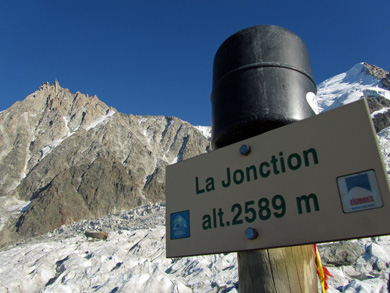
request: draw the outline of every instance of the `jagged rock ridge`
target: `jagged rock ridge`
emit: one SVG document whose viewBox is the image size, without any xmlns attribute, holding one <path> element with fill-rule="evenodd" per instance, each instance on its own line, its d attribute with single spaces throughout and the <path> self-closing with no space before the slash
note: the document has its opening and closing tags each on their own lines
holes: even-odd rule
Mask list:
<svg viewBox="0 0 390 293">
<path fill-rule="evenodd" d="M 23 101 L 15 103 L 12 107 L 0 113 L 0 135 L 2 139 L 0 143 L 0 197 L 10 197 L 31 202 L 19 218 L 10 222 L 2 233 L 3 239 L 11 239 L 19 235 L 26 237 L 41 234 L 67 223 L 93 217 L 99 217 L 143 204 L 163 200 L 165 187 L 165 166 L 207 152 L 210 146 L 209 140 L 200 130 L 188 123 L 174 117 L 125 115 L 101 102 L 96 96 L 91 97 L 80 93 L 73 94 L 67 89 L 62 88 L 57 81 L 52 86 L 45 82 L 39 90 L 29 96 Z"/>
<path fill-rule="evenodd" d="M 390 73 L 382 68 L 378 67 L 379 66 L 369 64 L 365 62 L 364 61 L 364 66 L 365 70 L 368 74 L 373 76 L 380 80 L 381 84 L 381 87 L 385 88 L 389 90 L 390 90 Z"/>
</svg>

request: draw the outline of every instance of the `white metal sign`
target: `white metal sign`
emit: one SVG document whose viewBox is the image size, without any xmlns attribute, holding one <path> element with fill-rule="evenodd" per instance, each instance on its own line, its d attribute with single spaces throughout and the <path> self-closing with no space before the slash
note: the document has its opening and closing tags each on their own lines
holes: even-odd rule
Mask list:
<svg viewBox="0 0 390 293">
<path fill-rule="evenodd" d="M 167 167 L 166 218 L 167 257 L 186 256 L 287 246 L 379 235 L 389 234 L 390 196 L 387 175 L 382 161 L 367 104 L 364 100 L 356 102 L 299 122 L 294 123 L 191 159 Z"/>
</svg>

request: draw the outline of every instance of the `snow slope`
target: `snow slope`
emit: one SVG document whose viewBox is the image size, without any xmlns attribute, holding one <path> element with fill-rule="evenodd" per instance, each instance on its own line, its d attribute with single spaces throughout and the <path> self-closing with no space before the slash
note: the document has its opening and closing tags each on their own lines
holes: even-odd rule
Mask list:
<svg viewBox="0 0 390 293">
<path fill-rule="evenodd" d="M 344 73 L 339 74 L 320 83 L 317 88 L 318 103 L 320 112 L 327 111 L 346 104 L 356 101 L 369 94 L 373 95 L 376 94 L 380 94 L 390 100 L 390 91 L 384 89 L 380 87 L 380 80 L 368 74 L 364 70 L 364 62 L 355 65 L 351 69 Z"/>
<path fill-rule="evenodd" d="M 317 88 L 318 104 L 320 112 L 327 111 L 350 103 L 366 97 L 382 97 L 390 101 L 390 90 L 380 87 L 381 81 L 366 72 L 364 62 L 355 65 L 351 69 L 344 73 L 339 74 L 320 83 Z M 378 141 L 381 149 L 384 161 L 388 170 L 390 170 L 390 128 L 386 128 L 377 133 L 378 137 Z M 390 110 L 390 107 L 385 107 L 370 114 L 372 118 L 373 118 L 380 113 L 384 113 Z"/>
</svg>

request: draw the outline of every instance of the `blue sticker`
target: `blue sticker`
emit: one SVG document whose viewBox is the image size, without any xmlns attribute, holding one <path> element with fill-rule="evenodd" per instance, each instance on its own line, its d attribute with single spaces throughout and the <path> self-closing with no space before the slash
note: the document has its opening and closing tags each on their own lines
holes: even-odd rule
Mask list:
<svg viewBox="0 0 390 293">
<path fill-rule="evenodd" d="M 349 192 L 351 190 L 355 187 L 360 187 L 365 189 L 369 191 L 371 191 L 371 188 L 367 172 L 362 174 L 356 175 L 345 179 L 347 190 Z"/>
<path fill-rule="evenodd" d="M 177 239 L 186 238 L 190 237 L 190 223 L 189 210 L 185 210 L 187 211 L 184 211 L 173 213 L 170 216 L 171 239 L 173 240 Z"/>
</svg>

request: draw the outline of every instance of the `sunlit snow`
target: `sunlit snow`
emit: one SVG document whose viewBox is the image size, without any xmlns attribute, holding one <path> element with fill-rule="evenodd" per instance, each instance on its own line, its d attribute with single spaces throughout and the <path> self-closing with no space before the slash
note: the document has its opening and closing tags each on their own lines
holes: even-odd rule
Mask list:
<svg viewBox="0 0 390 293">
<path fill-rule="evenodd" d="M 363 91 L 368 90 L 374 91 L 376 89 L 383 92 L 384 90 L 378 87 L 381 81 L 373 77 L 362 72 L 365 63 L 359 63 L 346 72 L 335 76 L 326 80 L 318 85 L 318 102 L 320 111 L 327 111 L 332 109 L 358 100 L 364 95 Z"/>
<path fill-rule="evenodd" d="M 211 127 L 209 126 L 196 126 L 194 127 L 201 131 L 204 136 L 209 139 L 211 138 Z"/>
<path fill-rule="evenodd" d="M 92 123 L 87 127 L 86 128 L 87 131 L 91 129 L 104 122 L 107 122 L 107 119 L 115 114 L 116 112 L 111 109 L 110 109 L 108 113 L 95 121 Z"/>
</svg>

